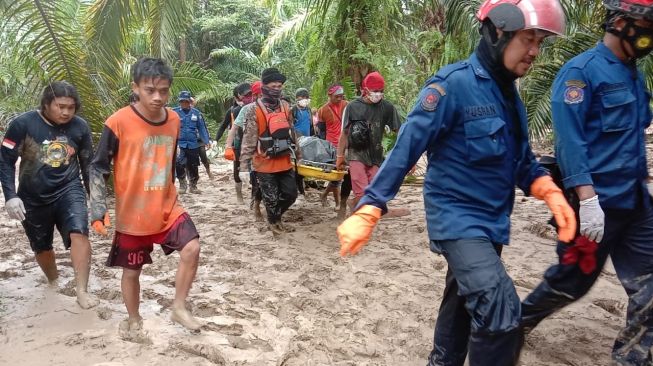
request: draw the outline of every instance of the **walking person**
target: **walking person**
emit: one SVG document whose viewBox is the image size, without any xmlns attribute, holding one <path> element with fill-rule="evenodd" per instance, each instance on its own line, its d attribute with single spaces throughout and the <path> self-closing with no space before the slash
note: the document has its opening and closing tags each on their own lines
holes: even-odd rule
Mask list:
<svg viewBox="0 0 653 366">
<path fill-rule="evenodd" d="M 546 170 L 536 161 L 528 142 L 526 111 L 513 82 L 528 72 L 546 37 L 565 34 L 565 20 L 563 8 L 557 0 L 534 0 L 517 2 L 509 0 L 485 0 L 477 13 L 482 37 L 476 50 L 468 59 L 442 68 L 427 82 L 406 122 L 401 128 L 396 144 L 361 198 L 355 211 L 337 230 L 341 245 L 341 255 L 356 254 L 369 240 L 374 228 L 387 208 L 387 204 L 399 191 L 404 178 L 425 151 L 429 156 L 424 188 L 425 211 L 431 250 L 445 257 L 448 264 L 446 284 L 435 328 L 433 348 L 428 359 L 428 365 L 463 366 L 468 355 L 470 366 L 512 366 L 517 364 L 523 338 L 520 326 L 520 300 L 500 258 L 503 247 L 509 243 L 511 214 L 517 186 L 528 195 L 544 200 L 553 213 L 559 227 L 559 240 L 570 241 L 576 231 L 575 213 Z"/>
</svg>

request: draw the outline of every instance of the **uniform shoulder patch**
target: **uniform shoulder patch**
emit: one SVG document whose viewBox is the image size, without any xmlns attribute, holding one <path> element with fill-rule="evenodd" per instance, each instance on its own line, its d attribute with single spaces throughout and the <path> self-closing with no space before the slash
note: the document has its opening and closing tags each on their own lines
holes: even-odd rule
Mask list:
<svg viewBox="0 0 653 366">
<path fill-rule="evenodd" d="M 584 88 L 585 84 L 583 82 L 582 86 L 575 84 L 567 84 L 567 88 L 565 89 L 564 96 L 564 102 L 567 104 L 578 104 L 584 102 Z"/>
<path fill-rule="evenodd" d="M 440 94 L 434 89 L 427 89 L 421 100 L 421 106 L 424 111 L 431 112 L 436 110 L 440 98 Z"/>
<path fill-rule="evenodd" d="M 435 111 L 439 102 L 441 97 L 446 95 L 446 91 L 440 84 L 436 83 L 432 83 L 425 88 L 425 92 L 422 98 L 420 103 L 423 110 L 429 112 Z"/>
</svg>

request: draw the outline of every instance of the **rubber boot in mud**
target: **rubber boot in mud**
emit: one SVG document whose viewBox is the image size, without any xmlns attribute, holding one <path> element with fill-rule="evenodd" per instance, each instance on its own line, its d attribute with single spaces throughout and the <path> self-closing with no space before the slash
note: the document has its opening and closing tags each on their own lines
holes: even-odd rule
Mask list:
<svg viewBox="0 0 653 366">
<path fill-rule="evenodd" d="M 244 202 L 242 191 L 242 182 L 237 182 L 239 183 L 235 183 L 236 196 L 238 204 L 243 204 Z"/>
<path fill-rule="evenodd" d="M 469 366 L 514 366 L 518 364 L 521 348 L 523 346 L 524 338 L 522 329 L 518 328 L 504 333 L 491 334 L 471 334 L 469 344 Z"/>
<path fill-rule="evenodd" d="M 182 195 L 183 194 L 187 193 L 188 187 L 187 183 L 185 179 L 179 181 L 180 185 L 179 186 L 179 191 Z"/>
</svg>

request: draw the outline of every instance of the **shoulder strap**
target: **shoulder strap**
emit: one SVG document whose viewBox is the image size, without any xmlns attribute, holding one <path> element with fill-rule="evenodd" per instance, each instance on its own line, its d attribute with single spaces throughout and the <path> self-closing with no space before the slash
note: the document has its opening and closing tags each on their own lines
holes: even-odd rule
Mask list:
<svg viewBox="0 0 653 366">
<path fill-rule="evenodd" d="M 255 110 L 258 129 L 259 136 L 263 135 L 267 128 L 267 111 L 265 107 L 257 101 L 256 105 L 254 106 Z"/>
</svg>

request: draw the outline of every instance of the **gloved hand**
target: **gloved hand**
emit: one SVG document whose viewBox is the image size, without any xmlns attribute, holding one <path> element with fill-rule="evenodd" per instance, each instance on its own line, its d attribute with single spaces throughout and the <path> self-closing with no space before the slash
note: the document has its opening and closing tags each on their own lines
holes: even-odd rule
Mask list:
<svg viewBox="0 0 653 366">
<path fill-rule="evenodd" d="M 567 242 L 571 242 L 576 235 L 577 224 L 574 211 L 568 203 L 563 194 L 561 189 L 555 184 L 550 176 L 543 176 L 535 179 L 530 188 L 531 194 L 538 199 L 544 200 L 554 217 L 558 228 L 558 237 L 560 241 Z"/>
<path fill-rule="evenodd" d="M 580 201 L 580 209 L 579 213 L 580 219 L 580 234 L 586 237 L 591 241 L 594 241 L 600 243 L 604 235 L 605 215 L 599 203 L 598 195 L 585 200 Z"/>
<path fill-rule="evenodd" d="M 224 154 L 224 158 L 227 160 L 234 161 L 235 159 L 235 153 L 233 147 L 227 147 L 225 150 Z"/>
<path fill-rule="evenodd" d="M 336 163 L 336 169 L 340 171 L 344 171 L 346 167 L 345 161 L 345 157 L 343 156 L 337 156 Z"/>
<path fill-rule="evenodd" d="M 596 242 L 590 240 L 583 236 L 578 236 L 574 241 L 573 245 L 567 246 L 561 261 L 563 265 L 577 265 L 584 274 L 588 274 L 593 273 L 597 266 L 596 253 L 598 246 Z"/>
<path fill-rule="evenodd" d="M 5 208 L 10 218 L 22 221 L 26 219 L 25 218 L 26 210 L 23 203 L 21 199 L 17 197 L 5 201 Z"/>
<path fill-rule="evenodd" d="M 344 257 L 348 254 L 355 255 L 370 239 L 374 228 L 381 217 L 383 211 L 379 208 L 371 205 L 364 205 L 337 227 L 337 232 L 341 246 L 340 255 Z"/>
<path fill-rule="evenodd" d="M 250 173 L 245 171 L 239 171 L 238 176 L 241 181 L 242 182 L 246 184 L 249 182 L 250 178 Z"/>
<path fill-rule="evenodd" d="M 104 214 L 104 216 L 103 220 L 96 220 L 92 222 L 92 228 L 99 234 L 103 236 L 108 236 L 108 232 L 107 229 L 111 226 L 108 212 Z"/>
</svg>

